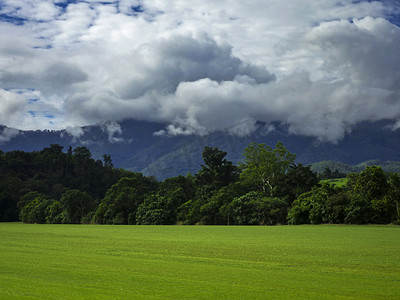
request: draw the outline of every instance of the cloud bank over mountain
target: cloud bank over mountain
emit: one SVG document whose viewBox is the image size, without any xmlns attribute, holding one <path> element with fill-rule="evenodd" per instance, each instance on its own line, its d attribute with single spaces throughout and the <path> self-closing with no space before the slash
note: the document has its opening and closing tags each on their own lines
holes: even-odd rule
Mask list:
<svg viewBox="0 0 400 300">
<path fill-rule="evenodd" d="M 39 0 L 33 1 L 3 0 L 0 7 L 0 123 L 17 129 L 55 129 L 66 128 L 70 131 L 78 126 L 111 121 L 106 129 L 112 140 L 118 141 L 119 126 L 116 122 L 126 119 L 157 121 L 169 124 L 160 134 L 203 134 L 227 128 L 234 134 L 244 133 L 236 128 L 244 123 L 250 132 L 255 121 L 279 121 L 287 124 L 290 132 L 333 142 L 341 139 L 357 123 L 367 120 L 391 119 L 396 130 L 400 121 L 400 29 L 399 25 L 400 5 L 395 1 L 375 1 L 327 0 L 317 4 L 313 1 L 253 1 L 249 3 L 234 1 L 202 1 L 198 3 L 175 1 L 53 1 Z"/>
</svg>

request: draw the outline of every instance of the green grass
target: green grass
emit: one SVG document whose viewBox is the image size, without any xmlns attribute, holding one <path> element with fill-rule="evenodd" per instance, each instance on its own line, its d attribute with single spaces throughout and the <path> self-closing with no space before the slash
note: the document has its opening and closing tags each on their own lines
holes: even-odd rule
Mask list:
<svg viewBox="0 0 400 300">
<path fill-rule="evenodd" d="M 321 180 L 320 183 L 328 183 L 336 186 L 337 187 L 341 187 L 345 185 L 347 183 L 348 179 L 349 178 L 334 178 L 336 179 L 331 179 Z"/>
<path fill-rule="evenodd" d="M 335 225 L 307 226 L 246 227 L 206 226 L 115 226 L 81 225 L 32 225 L 17 223 L 0 223 L 0 299 L 224 299 L 400 299 L 400 226 L 339 226 Z"/>
</svg>

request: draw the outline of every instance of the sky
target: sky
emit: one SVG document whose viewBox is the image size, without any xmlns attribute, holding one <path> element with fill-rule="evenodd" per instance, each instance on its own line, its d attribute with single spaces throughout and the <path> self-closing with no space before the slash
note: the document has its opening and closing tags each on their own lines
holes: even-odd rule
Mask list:
<svg viewBox="0 0 400 300">
<path fill-rule="evenodd" d="M 129 119 L 163 122 L 167 125 L 158 135 L 198 134 L 203 135 L 219 130 L 229 130 L 232 134 L 241 135 L 254 131 L 256 121 L 281 122 L 286 125 L 291 133 L 314 137 L 321 141 L 338 142 L 361 121 L 391 120 L 393 131 L 400 127 L 400 0 L 376 1 L 330 0 L 255 0 L 247 1 L 227 0 L 177 1 L 163 0 L 78 1 L 46 0 L 0 0 L 0 124 L 11 127 L 0 135 L 0 142 L 18 133 L 13 128 L 26 130 L 66 128 L 71 135 L 82 135 L 81 126 L 111 121 L 114 130 L 119 131 L 118 122 Z"/>
</svg>

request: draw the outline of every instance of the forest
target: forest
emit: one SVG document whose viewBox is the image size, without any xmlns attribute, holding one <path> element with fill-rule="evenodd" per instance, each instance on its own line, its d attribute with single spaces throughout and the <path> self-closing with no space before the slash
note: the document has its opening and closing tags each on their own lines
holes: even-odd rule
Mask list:
<svg viewBox="0 0 400 300">
<path fill-rule="evenodd" d="M 321 174 L 316 174 L 310 167 L 295 162 L 296 157 L 279 141 L 274 147 L 263 144 L 251 143 L 244 150 L 242 162 L 236 165 L 226 159 L 227 153 L 215 147 L 205 147 L 202 153 L 203 163 L 197 173 L 168 178 L 160 182 L 153 177 L 147 177 L 140 173 L 114 168 L 110 155 L 104 153 L 102 161 L 93 159 L 89 150 L 85 147 L 70 148 L 65 153 L 62 146 L 55 144 L 36 152 L 13 151 L 0 153 L 0 221 L 22 221 L 26 223 L 79 224 L 181 225 L 238 225 L 319 224 L 323 223 L 338 224 L 399 224 L 400 173 L 385 173 L 380 166 L 367 166 L 363 172 L 348 174 L 346 184 L 339 187 L 320 181 L 331 176 L 338 177 L 336 170 L 326 170 Z"/>
</svg>

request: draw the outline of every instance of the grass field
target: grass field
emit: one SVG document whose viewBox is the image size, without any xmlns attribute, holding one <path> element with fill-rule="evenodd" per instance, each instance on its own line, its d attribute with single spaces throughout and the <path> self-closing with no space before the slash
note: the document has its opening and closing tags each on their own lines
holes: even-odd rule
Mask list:
<svg viewBox="0 0 400 300">
<path fill-rule="evenodd" d="M 258 226 L 251 227 L 201 226 L 113 226 L 81 225 L 32 225 L 17 223 L 0 223 L 0 299 L 250 299 L 400 299 L 400 226 L 278 226 L 274 227 Z"/>
</svg>

